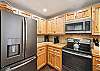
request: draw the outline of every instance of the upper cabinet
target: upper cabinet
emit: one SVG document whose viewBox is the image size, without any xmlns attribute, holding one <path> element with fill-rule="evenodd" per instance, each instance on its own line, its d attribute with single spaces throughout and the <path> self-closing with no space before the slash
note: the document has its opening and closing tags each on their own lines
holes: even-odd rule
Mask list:
<svg viewBox="0 0 100 71">
<path fill-rule="evenodd" d="M 83 9 L 76 12 L 76 18 L 75 16 L 76 19 L 87 18 L 91 18 L 91 11 L 92 11 L 91 7 L 89 7 L 84 9 Z"/>
<path fill-rule="evenodd" d="M 46 19 L 38 18 L 37 23 L 37 34 L 46 34 Z"/>
<path fill-rule="evenodd" d="M 70 13 L 66 13 L 66 21 L 68 21 L 75 20 L 76 12 L 68 12 Z"/>
<path fill-rule="evenodd" d="M 93 30 L 92 31 L 92 35 L 100 35 L 100 4 L 95 4 L 97 5 L 93 5 L 92 8 L 92 26 L 93 24 L 92 28 Z"/>
<path fill-rule="evenodd" d="M 91 18 L 91 11 L 92 11 L 91 7 L 86 7 L 88 8 L 84 8 L 84 9 L 73 12 L 66 13 L 66 21 L 70 21 L 78 19 L 87 18 Z"/>
<path fill-rule="evenodd" d="M 65 18 L 65 14 L 58 16 L 56 23 L 56 34 L 64 34 L 64 28 Z"/>
<path fill-rule="evenodd" d="M 64 34 L 64 25 L 65 19 L 65 15 L 63 14 L 64 15 L 57 16 L 53 18 L 47 20 L 47 34 L 55 34 L 53 35 L 57 34 L 55 35 L 60 35 Z"/>
</svg>

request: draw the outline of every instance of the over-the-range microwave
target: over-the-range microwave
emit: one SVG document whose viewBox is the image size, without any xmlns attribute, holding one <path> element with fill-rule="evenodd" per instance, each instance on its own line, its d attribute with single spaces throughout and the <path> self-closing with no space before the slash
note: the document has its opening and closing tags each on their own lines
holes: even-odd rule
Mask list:
<svg viewBox="0 0 100 71">
<path fill-rule="evenodd" d="M 72 21 L 65 22 L 65 33 L 91 33 L 92 31 L 92 22 L 91 18 L 87 18 L 85 19 L 79 19 Z"/>
</svg>

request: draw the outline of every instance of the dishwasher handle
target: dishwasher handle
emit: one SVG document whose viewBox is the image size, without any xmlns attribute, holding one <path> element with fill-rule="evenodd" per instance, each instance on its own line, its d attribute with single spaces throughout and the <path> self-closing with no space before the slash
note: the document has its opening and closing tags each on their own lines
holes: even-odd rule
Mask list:
<svg viewBox="0 0 100 71">
<path fill-rule="evenodd" d="M 29 63 L 35 59 L 37 58 L 35 57 L 33 57 L 33 58 L 19 65 L 12 68 L 11 67 L 9 71 L 11 71 L 23 66 Z"/>
</svg>

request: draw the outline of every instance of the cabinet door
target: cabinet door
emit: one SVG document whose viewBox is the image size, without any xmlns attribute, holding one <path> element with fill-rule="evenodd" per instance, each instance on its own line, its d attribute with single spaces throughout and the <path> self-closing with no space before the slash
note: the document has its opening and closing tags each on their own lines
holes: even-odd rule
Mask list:
<svg viewBox="0 0 100 71">
<path fill-rule="evenodd" d="M 56 26 L 57 22 L 56 24 L 56 18 L 53 18 L 51 23 L 53 24 L 51 26 L 52 34 L 56 34 Z"/>
<path fill-rule="evenodd" d="M 41 19 L 38 19 L 37 22 L 37 34 L 41 34 Z"/>
<path fill-rule="evenodd" d="M 37 34 L 46 34 L 46 20 L 44 19 L 38 19 L 37 24 Z"/>
<path fill-rule="evenodd" d="M 92 10 L 92 21 L 93 19 L 92 23 L 93 27 L 92 25 L 92 32 L 93 30 L 92 34 L 95 35 L 100 35 L 100 7 L 95 8 L 97 7 L 93 7 Z"/>
<path fill-rule="evenodd" d="M 52 32 L 51 33 L 51 28 L 52 22 L 50 18 L 47 22 L 47 34 L 51 34 Z"/>
<path fill-rule="evenodd" d="M 40 24 L 41 28 L 41 32 L 42 34 L 46 34 L 46 20 L 44 19 L 41 20 L 41 26 Z"/>
<path fill-rule="evenodd" d="M 54 61 L 55 57 L 54 59 L 54 53 L 52 53 L 48 51 L 48 64 L 52 66 L 53 68 L 54 66 Z"/>
<path fill-rule="evenodd" d="M 48 64 L 52 66 L 53 68 L 55 64 L 55 56 L 53 47 L 48 47 Z"/>
<path fill-rule="evenodd" d="M 66 16 L 63 15 L 57 18 L 57 19 L 56 32 L 58 34 L 64 34 L 64 23 L 65 19 L 63 18 Z"/>
<path fill-rule="evenodd" d="M 39 69 L 45 65 L 46 63 L 46 47 L 39 47 L 37 50 L 37 69 Z"/>
<path fill-rule="evenodd" d="M 56 49 L 55 52 L 55 68 L 60 71 L 62 70 L 62 56 L 61 49 Z"/>
<path fill-rule="evenodd" d="M 66 13 L 66 21 L 74 20 L 75 18 L 76 13 L 74 12 L 70 13 Z"/>
<path fill-rule="evenodd" d="M 83 17 L 82 18 L 92 17 L 91 16 L 91 7 L 89 7 L 87 8 L 82 11 L 83 13 Z"/>
<path fill-rule="evenodd" d="M 100 71 L 100 58 L 98 57 L 93 57 L 93 71 Z"/>
</svg>

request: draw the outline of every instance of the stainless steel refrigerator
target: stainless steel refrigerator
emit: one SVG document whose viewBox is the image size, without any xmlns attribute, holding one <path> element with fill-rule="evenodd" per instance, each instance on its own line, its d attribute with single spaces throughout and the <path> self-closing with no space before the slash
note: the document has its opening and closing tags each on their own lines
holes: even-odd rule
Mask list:
<svg viewBox="0 0 100 71">
<path fill-rule="evenodd" d="M 1 50 L 0 55 L 0 62 L 1 62 L 0 66 L 0 70 L 3 71 L 37 71 L 36 68 L 37 68 L 36 65 L 37 61 L 36 63 L 37 59 L 36 57 L 37 41 L 37 21 L 33 19 L 29 18 L 28 18 L 14 14 L 13 13 L 2 10 L 0 11 L 0 15 L 1 19 L 0 17 L 1 29 L 1 43 L 0 52 Z"/>
</svg>

